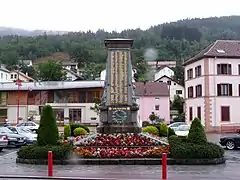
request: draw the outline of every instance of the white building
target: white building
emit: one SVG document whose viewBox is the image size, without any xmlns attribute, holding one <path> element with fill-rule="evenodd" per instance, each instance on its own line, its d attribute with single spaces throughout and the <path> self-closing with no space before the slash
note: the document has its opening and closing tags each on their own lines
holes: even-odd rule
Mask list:
<svg viewBox="0 0 240 180">
<path fill-rule="evenodd" d="M 155 81 L 161 78 L 161 77 L 166 76 L 172 78 L 174 75 L 174 71 L 168 66 L 163 66 L 159 68 L 155 74 L 155 80 L 154 78 Z"/>
<path fill-rule="evenodd" d="M 167 84 L 169 89 L 170 95 L 170 100 L 172 101 L 174 100 L 174 96 L 176 95 L 180 95 L 179 96 L 184 98 L 185 96 L 183 95 L 185 95 L 184 91 L 185 91 L 183 86 L 178 83 L 171 78 L 165 75 L 155 81 L 156 82 L 163 82 Z"/>
<path fill-rule="evenodd" d="M 186 121 L 191 122 L 196 117 L 200 118 L 207 131 L 226 131 L 235 132 L 236 128 L 240 128 L 239 108 L 240 100 L 240 41 L 224 40 L 219 40 L 209 46 L 194 57 L 185 62 L 185 93 L 186 91 L 185 109 Z"/>
<path fill-rule="evenodd" d="M 16 71 L 18 70 L 14 70 L 10 72 L 10 78 L 11 82 L 18 80 L 18 75 L 19 77 L 19 79 L 23 82 L 33 82 L 34 80 L 34 79 L 28 76 L 28 75 L 21 72 Z"/>
<path fill-rule="evenodd" d="M 65 70 L 67 74 L 66 73 L 67 81 L 69 81 L 82 80 L 83 78 L 73 71 L 68 69 L 65 69 Z"/>
<path fill-rule="evenodd" d="M 10 71 L 6 69 L 4 65 L 1 65 L 0 70 L 0 81 L 1 83 L 8 82 L 12 82 L 10 78 Z"/>
</svg>

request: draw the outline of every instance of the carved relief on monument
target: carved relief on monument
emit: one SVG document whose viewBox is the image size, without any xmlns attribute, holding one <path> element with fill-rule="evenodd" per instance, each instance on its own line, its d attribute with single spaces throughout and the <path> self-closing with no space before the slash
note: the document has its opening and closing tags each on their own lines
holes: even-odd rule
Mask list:
<svg viewBox="0 0 240 180">
<path fill-rule="evenodd" d="M 122 51 L 114 50 L 116 51 L 112 51 L 111 54 L 110 67 L 111 71 L 110 76 L 111 74 L 110 81 L 110 100 L 111 104 L 127 104 L 128 102 L 128 52 L 126 51 Z"/>
</svg>

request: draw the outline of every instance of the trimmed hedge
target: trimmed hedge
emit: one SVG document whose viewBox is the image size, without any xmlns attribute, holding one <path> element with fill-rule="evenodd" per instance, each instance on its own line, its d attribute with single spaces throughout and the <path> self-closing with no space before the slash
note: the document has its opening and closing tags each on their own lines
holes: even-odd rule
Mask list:
<svg viewBox="0 0 240 180">
<path fill-rule="evenodd" d="M 173 129 L 169 127 L 168 130 L 168 137 L 173 136 L 171 135 L 176 135 L 174 130 Z"/>
<path fill-rule="evenodd" d="M 73 148 L 74 147 L 69 144 L 62 144 L 64 145 L 54 146 L 40 146 L 32 145 L 22 146 L 17 153 L 18 158 L 25 159 L 36 159 L 47 160 L 48 158 L 48 151 L 52 151 L 54 160 L 63 160 L 68 159 L 69 156 Z"/>
<path fill-rule="evenodd" d="M 188 141 L 195 144 L 203 144 L 207 143 L 207 139 L 206 134 L 199 118 L 194 118 L 194 120 L 192 121 L 188 136 Z"/>
<path fill-rule="evenodd" d="M 64 126 L 64 139 L 66 139 L 71 136 L 71 128 L 70 124 L 68 124 Z"/>
<path fill-rule="evenodd" d="M 71 136 L 74 136 L 74 130 L 77 128 L 82 128 L 86 130 L 88 134 L 90 131 L 88 127 L 80 124 L 75 124 L 77 123 L 73 124 L 70 124 L 71 128 Z"/>
<path fill-rule="evenodd" d="M 142 127 L 142 132 L 149 133 L 150 134 L 159 135 L 159 132 L 157 128 L 153 126 L 148 126 L 143 128 Z"/>
<path fill-rule="evenodd" d="M 84 128 L 78 127 L 80 128 L 76 128 L 74 131 L 74 136 L 75 136 L 78 137 L 76 136 L 87 135 L 88 134 L 86 130 Z"/>
<path fill-rule="evenodd" d="M 207 142 L 203 144 L 195 144 L 190 142 L 186 139 L 180 138 L 176 136 L 172 136 L 168 138 L 170 139 L 169 140 L 171 155 L 171 157 L 175 159 L 207 159 L 220 158 L 224 157 L 224 151 L 221 147 L 216 144 L 209 142 Z"/>
</svg>

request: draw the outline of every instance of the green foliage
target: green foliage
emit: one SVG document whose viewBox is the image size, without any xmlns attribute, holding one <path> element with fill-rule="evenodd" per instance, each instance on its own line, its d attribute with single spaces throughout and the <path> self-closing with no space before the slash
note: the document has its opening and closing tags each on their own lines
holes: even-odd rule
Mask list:
<svg viewBox="0 0 240 180">
<path fill-rule="evenodd" d="M 150 126 L 148 125 L 151 124 L 147 121 L 143 121 L 142 123 L 142 127 Z"/>
<path fill-rule="evenodd" d="M 192 143 L 199 144 L 203 144 L 207 142 L 207 139 L 206 134 L 199 118 L 194 118 L 194 120 L 192 122 L 189 132 L 188 137 L 188 141 Z"/>
<path fill-rule="evenodd" d="M 171 104 L 171 110 L 177 110 L 179 114 L 181 114 L 185 111 L 183 109 L 184 103 L 184 99 L 178 95 L 175 95 L 174 98 L 173 102 Z"/>
<path fill-rule="evenodd" d="M 159 135 L 158 129 L 156 127 L 152 126 L 149 126 L 142 128 L 142 132 L 156 135 Z"/>
<path fill-rule="evenodd" d="M 27 159 L 36 159 L 47 160 L 48 158 L 48 151 L 52 151 L 54 160 L 63 160 L 68 158 L 73 148 L 74 147 L 68 144 L 63 144 L 65 145 L 51 146 L 40 146 L 32 145 L 22 146 L 17 153 L 18 158 Z"/>
<path fill-rule="evenodd" d="M 51 61 L 44 62 L 40 64 L 39 65 L 38 70 L 39 68 L 39 79 L 43 81 L 58 81 L 65 80 L 66 78 L 66 73 L 63 68 L 61 63 L 58 63 L 60 62 L 53 60 L 49 60 Z"/>
<path fill-rule="evenodd" d="M 86 130 L 88 134 L 90 132 L 89 128 L 86 126 L 79 124 L 70 124 L 71 126 L 71 136 L 74 136 L 74 130 L 77 128 L 82 128 Z"/>
<path fill-rule="evenodd" d="M 74 135 L 75 137 L 83 135 L 87 135 L 87 131 L 83 128 L 79 127 L 79 128 L 74 129 Z"/>
<path fill-rule="evenodd" d="M 40 125 L 38 129 L 37 144 L 37 145 L 41 146 L 52 145 L 57 145 L 57 144 L 59 140 L 59 135 L 58 128 L 56 124 L 56 121 L 55 116 L 54 116 L 52 107 L 49 105 L 45 105 L 43 108 L 43 109 L 40 121 Z"/>
<path fill-rule="evenodd" d="M 184 141 L 180 138 L 176 136 L 171 136 L 170 138 L 169 136 L 169 141 L 171 153 L 171 157 L 177 159 L 205 159 L 220 158 L 224 156 L 224 151 L 221 147 L 216 144 L 208 142 L 207 142 L 203 144 L 197 144 L 191 143 Z"/>
<path fill-rule="evenodd" d="M 166 123 L 162 122 L 161 124 L 160 122 L 159 129 L 159 136 L 167 137 L 168 135 L 168 128 Z"/>
<path fill-rule="evenodd" d="M 169 127 L 168 130 L 168 137 L 175 135 L 176 135 L 174 130 L 173 129 Z"/>
<path fill-rule="evenodd" d="M 66 139 L 71 136 L 71 128 L 70 124 L 68 124 L 64 126 L 64 139 Z"/>
</svg>

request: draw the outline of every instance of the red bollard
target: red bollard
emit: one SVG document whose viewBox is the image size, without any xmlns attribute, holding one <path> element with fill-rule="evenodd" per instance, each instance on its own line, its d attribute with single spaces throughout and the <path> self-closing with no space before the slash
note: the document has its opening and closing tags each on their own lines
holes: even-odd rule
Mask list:
<svg viewBox="0 0 240 180">
<path fill-rule="evenodd" d="M 48 151 L 48 176 L 53 176 L 53 164 L 52 151 Z"/>
<path fill-rule="evenodd" d="M 166 180 L 167 178 L 167 153 L 163 153 L 162 156 L 162 180 Z"/>
</svg>

